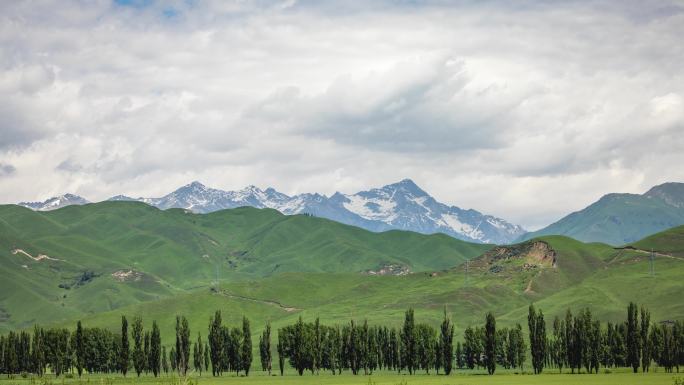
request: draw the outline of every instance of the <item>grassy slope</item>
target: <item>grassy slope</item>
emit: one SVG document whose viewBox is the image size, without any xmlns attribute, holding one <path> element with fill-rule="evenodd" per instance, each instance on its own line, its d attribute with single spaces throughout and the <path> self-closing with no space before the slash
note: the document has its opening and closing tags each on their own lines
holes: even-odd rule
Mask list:
<svg viewBox="0 0 684 385">
<path fill-rule="evenodd" d="M 165 341 L 170 341 L 175 314 L 187 315 L 193 331 L 205 334 L 210 315 L 219 308 L 228 324 L 238 325 L 243 313 L 251 319 L 255 338 L 268 319 L 277 327 L 294 322 L 299 315 L 310 321 L 319 316 L 324 323 L 342 323 L 352 318 L 398 326 L 407 307 L 415 307 L 418 320 L 438 325 L 445 304 L 456 324 L 458 336 L 467 325 L 480 324 L 486 311 L 494 312 L 502 326 L 525 322 L 528 303 L 535 302 L 547 314 L 549 325 L 554 315 L 562 315 L 568 307 L 576 311 L 587 305 L 601 319 L 621 320 L 629 300 L 648 305 L 655 320 L 684 318 L 684 307 L 682 303 L 684 260 L 660 256 L 655 261 L 656 278 L 649 275 L 647 254 L 634 250 L 617 250 L 600 242 L 587 244 L 562 236 L 541 237 L 557 254 L 557 268 L 524 270 L 521 258 L 500 262 L 506 269 L 494 274 L 486 263 L 473 261 L 466 284 L 464 265 L 448 270 L 439 269 L 462 261 L 465 256 L 486 251 L 486 246 L 468 244 L 445 237 L 399 232 L 376 234 L 313 217 L 284 217 L 270 210 L 239 209 L 198 216 L 178 210 L 160 211 L 140 204 L 110 205 L 115 209 L 94 205 L 37 214 L 17 207 L 0 207 L 3 249 L 0 253 L 4 278 L 0 300 L 2 307 L 25 320 L 21 324 L 11 317 L 4 327 L 54 320 L 69 327 L 79 318 L 90 326 L 98 325 L 118 329 L 120 314 L 141 315 L 148 322 L 159 320 Z M 125 283 L 115 282 L 107 274 L 80 288 L 66 291 L 65 299 L 55 285 L 86 267 L 101 266 L 108 268 L 132 267 L 149 273 L 153 279 Z M 383 262 L 404 262 L 427 272 L 401 276 L 367 276 L 357 272 Z M 6 251 L 18 243 L 31 254 L 41 252 L 68 260 L 64 262 L 34 262 Z M 684 227 L 647 240 L 670 250 L 677 249 Z M 214 269 L 214 259 L 221 260 L 222 274 L 220 293 L 213 293 L 206 284 Z M 201 253 L 208 253 L 211 263 L 203 264 Z M 339 264 L 338 258 L 348 258 L 345 263 Z"/>
<path fill-rule="evenodd" d="M 285 216 L 273 210 L 242 208 L 198 215 L 176 209 L 163 211 L 138 202 L 104 202 L 40 213 L 14 205 L 0 206 L 0 270 L 4 278 L 0 284 L 0 330 L 50 320 L 68 319 L 80 315 L 103 312 L 121 307 L 174 296 L 207 286 L 214 278 L 218 269 L 222 280 L 237 281 L 262 277 L 283 272 L 355 272 L 376 268 L 387 263 L 405 265 L 416 271 L 445 269 L 480 254 L 491 246 L 463 242 L 444 235 L 426 235 L 396 231 L 375 233 L 323 219 L 304 216 Z M 57 288 L 61 284 L 73 284 L 85 270 L 101 275 L 85 285 L 67 290 Z M 143 274 L 138 281 L 120 282 L 112 277 L 112 272 L 134 270 Z M 35 261 L 24 255 L 10 253 L 17 247 L 34 256 L 44 254 L 60 260 Z"/>
<path fill-rule="evenodd" d="M 251 317 L 255 341 L 267 319 L 272 321 L 275 328 L 294 322 L 300 316 L 311 321 L 318 317 L 326 324 L 347 322 L 351 319 L 367 319 L 372 323 L 399 326 L 405 309 L 413 306 L 419 321 L 438 325 L 445 305 L 455 322 L 458 336 L 466 326 L 482 323 L 485 312 L 492 310 L 503 326 L 525 322 L 529 304 L 533 302 L 543 309 L 550 325 L 554 316 L 563 316 L 567 307 L 576 311 L 588 306 L 600 319 L 616 321 L 624 319 L 625 307 L 631 300 L 650 307 L 654 320 L 684 319 L 684 306 L 679 299 L 684 291 L 680 278 L 684 272 L 684 261 L 665 257 L 656 259 L 656 277 L 649 276 L 647 255 L 629 250 L 616 250 L 604 244 L 586 244 L 564 237 L 553 236 L 540 238 L 557 252 L 557 267 L 519 274 L 503 272 L 492 273 L 486 269 L 470 269 L 467 285 L 463 267 L 436 274 L 420 273 L 407 276 L 367 276 L 351 273 L 284 273 L 252 281 L 223 282 L 220 295 L 203 289 L 187 296 L 171 298 L 150 306 L 143 304 L 89 317 L 84 320 L 87 324 L 116 327 L 120 313 L 160 320 L 166 338 L 171 338 L 173 317 L 176 313 L 188 316 L 192 329 L 205 333 L 209 316 L 217 309 L 221 309 L 227 322 L 237 325 L 243 313 Z M 529 286 L 534 287 L 533 293 L 524 291 Z"/>
<path fill-rule="evenodd" d="M 669 254 L 676 257 L 684 257 L 684 226 L 680 226 L 652 235 L 630 245 L 636 248 L 648 251 L 653 250 L 660 253 Z"/>
</svg>

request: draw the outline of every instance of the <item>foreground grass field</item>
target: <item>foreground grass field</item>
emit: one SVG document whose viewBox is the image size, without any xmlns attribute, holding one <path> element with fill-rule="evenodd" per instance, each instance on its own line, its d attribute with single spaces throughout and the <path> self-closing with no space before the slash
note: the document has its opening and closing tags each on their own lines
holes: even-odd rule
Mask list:
<svg viewBox="0 0 684 385">
<path fill-rule="evenodd" d="M 247 377 L 224 376 L 216 378 L 211 376 L 193 377 L 186 379 L 179 379 L 175 377 L 163 377 L 157 378 L 144 376 L 139 378 L 130 376 L 126 378 L 119 376 L 110 377 L 98 376 L 85 376 L 81 379 L 58 379 L 47 377 L 43 379 L 17 378 L 13 379 L 1 378 L 0 385 L 57 384 L 143 384 L 176 385 L 191 384 L 206 385 L 237 384 L 260 385 L 274 384 L 293 385 L 427 385 L 542 385 L 573 385 L 577 384 L 588 385 L 672 385 L 684 378 L 684 375 L 665 373 L 661 370 L 655 373 L 633 374 L 628 372 L 573 375 L 569 374 L 558 374 L 552 371 L 541 375 L 525 375 L 506 373 L 489 376 L 484 374 L 456 373 L 449 376 L 419 374 L 414 376 L 385 373 L 375 374 L 371 376 L 355 376 L 348 374 L 333 376 L 329 374 L 297 376 L 296 375 L 276 376 L 269 377 L 259 372 Z"/>
</svg>

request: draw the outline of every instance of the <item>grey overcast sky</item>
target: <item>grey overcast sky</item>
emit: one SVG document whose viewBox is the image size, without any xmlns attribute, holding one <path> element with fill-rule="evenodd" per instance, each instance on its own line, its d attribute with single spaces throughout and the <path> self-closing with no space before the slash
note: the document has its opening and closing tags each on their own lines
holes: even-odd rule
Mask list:
<svg viewBox="0 0 684 385">
<path fill-rule="evenodd" d="M 221 189 L 238 189 L 250 184 L 286 192 L 351 192 L 410 178 L 442 202 L 483 211 L 535 230 L 612 192 L 641 192 L 664 181 L 684 181 L 684 3 L 680 1 L 230 1 L 59 1 L 2 1 L 0 7 L 0 203 L 41 199 L 69 191 L 97 201 L 119 193 L 135 196 L 160 196 L 195 179 Z"/>
</svg>

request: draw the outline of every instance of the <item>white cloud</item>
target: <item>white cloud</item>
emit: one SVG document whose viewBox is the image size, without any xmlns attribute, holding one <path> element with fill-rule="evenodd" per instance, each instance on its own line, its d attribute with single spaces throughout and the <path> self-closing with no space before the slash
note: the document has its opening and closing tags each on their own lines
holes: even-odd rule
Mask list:
<svg viewBox="0 0 684 385">
<path fill-rule="evenodd" d="M 353 191 L 410 177 L 441 200 L 493 214 L 536 228 L 613 191 L 642 192 L 655 183 L 684 179 L 684 100 L 684 41 L 684 12 L 676 2 L 458 2 L 401 3 L 378 1 L 358 3 L 329 1 L 309 4 L 294 1 L 140 2 L 132 6 L 105 1 L 82 3 L 48 2 L 36 3 L 8 2 L 0 4 L 0 159 L 1 172 L 0 201 L 36 200 L 69 190 L 95 200 L 121 193 L 137 196 L 160 195 L 195 178 L 220 188 L 238 188 L 248 184 L 275 187 L 287 193 Z"/>
</svg>

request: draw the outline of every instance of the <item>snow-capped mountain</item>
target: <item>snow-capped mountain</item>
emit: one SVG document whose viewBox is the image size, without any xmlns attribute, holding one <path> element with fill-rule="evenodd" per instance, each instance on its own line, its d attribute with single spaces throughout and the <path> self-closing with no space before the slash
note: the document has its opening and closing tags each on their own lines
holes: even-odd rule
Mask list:
<svg viewBox="0 0 684 385">
<path fill-rule="evenodd" d="M 90 202 L 83 198 L 79 196 L 72 194 L 66 194 L 55 197 L 50 198 L 42 202 L 20 202 L 19 205 L 30 208 L 37 211 L 47 211 L 71 205 L 80 205 L 90 203 Z"/>
<path fill-rule="evenodd" d="M 261 208 L 275 208 L 280 210 L 281 206 L 285 207 L 292 198 L 271 188 L 262 190 L 252 185 L 238 191 L 226 191 L 210 188 L 200 183 L 195 181 L 176 190 L 160 198 L 139 198 L 134 200 L 141 201 L 162 209 L 175 208 L 182 208 L 201 213 L 206 213 L 224 209 L 246 206 Z M 109 200 L 124 200 L 118 197 L 114 197 Z M 290 215 L 293 212 L 285 212 Z"/>
<path fill-rule="evenodd" d="M 141 198 L 135 199 L 163 209 L 174 208 L 182 208 L 201 213 L 245 206 L 276 209 L 288 215 L 305 213 L 364 228 L 373 231 L 382 231 L 397 229 L 428 233 L 444 233 L 463 240 L 487 243 L 509 243 L 526 232 L 523 228 L 509 223 L 502 219 L 482 214 L 474 210 L 465 210 L 438 202 L 408 178 L 399 182 L 382 187 L 352 194 L 336 193 L 329 197 L 319 194 L 308 193 L 291 196 L 281 193 L 272 188 L 263 190 L 252 185 L 237 191 L 226 191 L 210 188 L 198 182 L 194 182 L 182 187 L 167 195 L 159 198 Z M 116 196 L 109 200 L 132 200 L 128 197 Z"/>
<path fill-rule="evenodd" d="M 244 206 L 275 209 L 287 215 L 300 214 L 308 214 L 329 219 L 373 231 L 383 231 L 397 229 L 426 233 L 442 233 L 467 241 L 502 244 L 510 243 L 526 232 L 523 228 L 509 223 L 502 219 L 480 213 L 474 210 L 466 210 L 438 202 L 408 178 L 397 183 L 353 194 L 345 194 L 338 192 L 329 197 L 315 193 L 308 193 L 291 196 L 281 193 L 272 188 L 263 190 L 252 185 L 237 191 L 226 191 L 208 187 L 198 182 L 193 182 L 159 198 L 136 198 L 120 195 L 108 199 L 122 201 L 140 201 L 162 209 L 181 208 L 200 213 L 205 213 Z M 38 210 L 43 206 L 24 205 Z M 81 197 L 82 203 L 88 203 Z"/>
<path fill-rule="evenodd" d="M 350 195 L 337 193 L 331 197 L 331 201 L 340 207 L 362 218 L 366 223 L 350 223 L 376 231 L 395 229 L 409 230 L 424 233 L 444 233 L 460 239 L 488 243 L 509 243 L 526 232 L 523 228 L 509 223 L 502 219 L 487 215 L 471 209 L 465 210 L 455 206 L 449 206 L 437 201 L 409 179 L 405 179 L 400 182 Z"/>
</svg>

